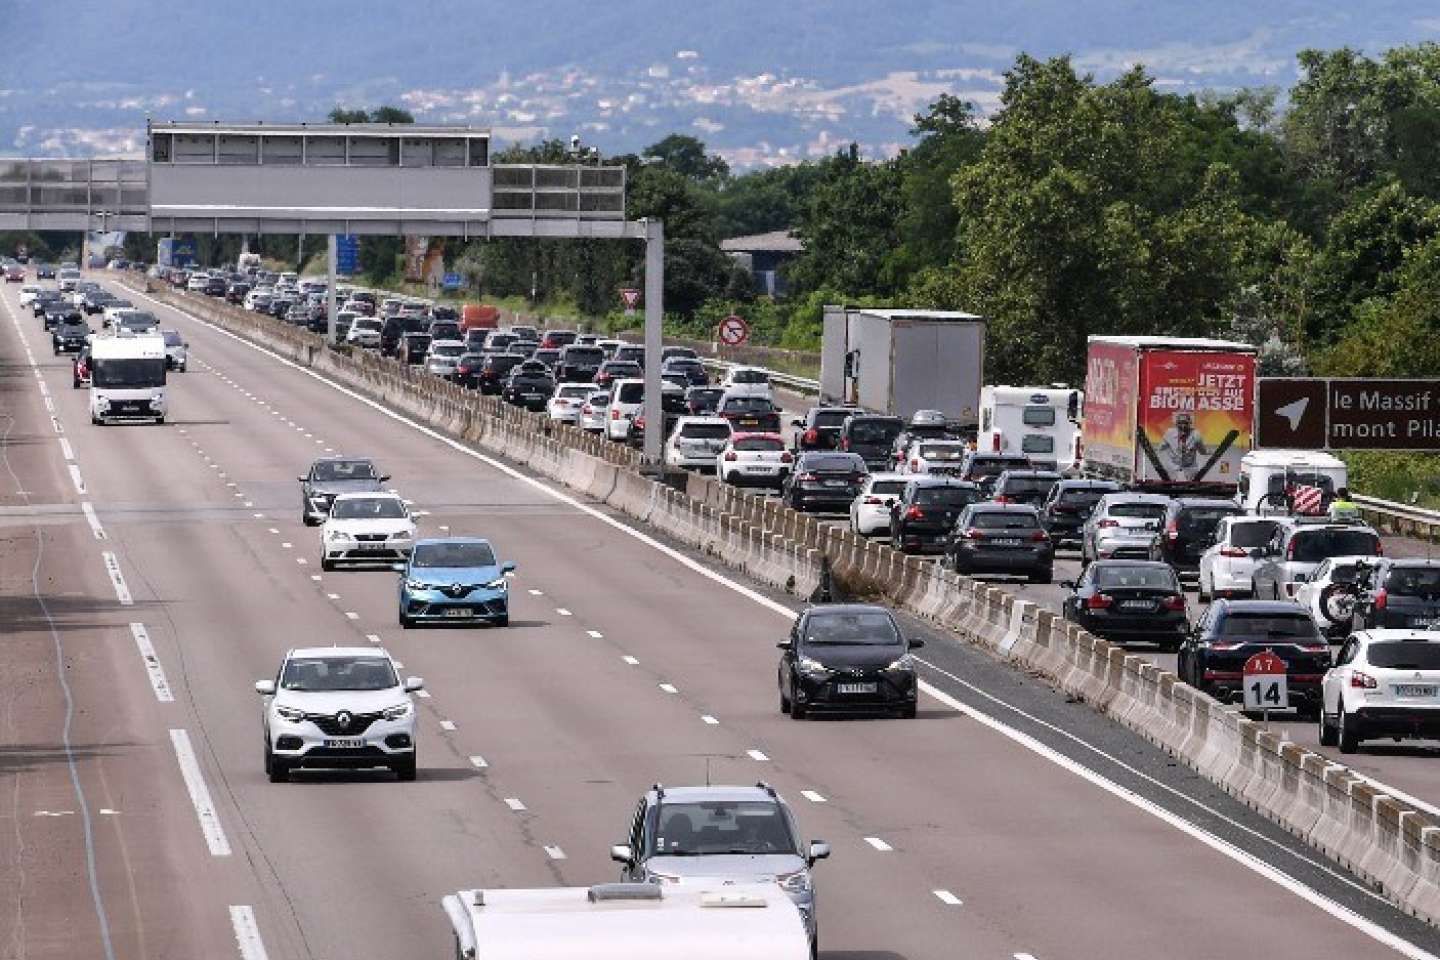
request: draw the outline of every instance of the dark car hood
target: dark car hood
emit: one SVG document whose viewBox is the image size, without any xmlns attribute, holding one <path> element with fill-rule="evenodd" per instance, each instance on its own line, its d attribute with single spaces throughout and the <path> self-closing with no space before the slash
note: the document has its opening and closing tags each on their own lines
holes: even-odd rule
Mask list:
<svg viewBox="0 0 1440 960">
<path fill-rule="evenodd" d="M 373 478 L 365 479 L 338 481 L 310 481 L 308 487 L 309 493 L 317 495 L 321 494 L 334 495 L 349 493 L 372 492 L 381 490 L 380 481 Z"/>
<path fill-rule="evenodd" d="M 907 652 L 902 644 L 882 645 L 858 644 L 803 644 L 801 650 L 801 655 L 815 660 L 832 669 L 854 668 L 869 669 L 885 667 Z"/>
</svg>

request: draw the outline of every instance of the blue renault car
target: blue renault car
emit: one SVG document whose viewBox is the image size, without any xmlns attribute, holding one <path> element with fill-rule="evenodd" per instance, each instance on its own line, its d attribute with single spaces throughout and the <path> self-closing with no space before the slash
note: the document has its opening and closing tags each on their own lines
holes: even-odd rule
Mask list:
<svg viewBox="0 0 1440 960">
<path fill-rule="evenodd" d="M 483 539 L 453 537 L 417 540 L 407 564 L 398 564 L 393 568 L 401 574 L 399 590 L 398 617 L 400 626 L 407 628 L 426 622 L 469 623 L 481 621 L 500 627 L 509 626 L 508 586 L 507 575 L 516 570 L 513 561 L 499 562 L 489 541 Z"/>
</svg>

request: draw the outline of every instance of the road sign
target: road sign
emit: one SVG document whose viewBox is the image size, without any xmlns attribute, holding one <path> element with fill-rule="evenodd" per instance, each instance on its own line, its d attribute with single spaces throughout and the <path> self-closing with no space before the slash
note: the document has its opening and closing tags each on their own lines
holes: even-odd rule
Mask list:
<svg viewBox="0 0 1440 960">
<path fill-rule="evenodd" d="M 1247 711 L 1265 711 L 1289 709 L 1286 663 L 1269 650 L 1254 655 L 1247 660 L 1242 671 L 1244 706 Z"/>
<path fill-rule="evenodd" d="M 355 235 L 336 235 L 337 273 L 344 275 L 353 275 L 359 272 L 359 237 Z"/>
<path fill-rule="evenodd" d="M 1440 381 L 1419 379 L 1261 378 L 1257 386 L 1255 447 L 1352 450 L 1440 451 Z"/>
<path fill-rule="evenodd" d="M 623 288 L 620 292 L 625 308 L 626 315 L 634 315 L 641 296 L 641 290 L 634 288 Z"/>
<path fill-rule="evenodd" d="M 462 285 L 462 278 L 460 273 L 456 272 L 449 272 L 444 274 L 442 282 L 443 288 L 447 290 L 454 290 L 459 289 Z"/>
<path fill-rule="evenodd" d="M 742 317 L 733 314 L 728 316 L 720 323 L 718 334 L 720 340 L 728 346 L 738 346 L 746 342 L 749 336 L 749 327 L 747 323 Z"/>
</svg>

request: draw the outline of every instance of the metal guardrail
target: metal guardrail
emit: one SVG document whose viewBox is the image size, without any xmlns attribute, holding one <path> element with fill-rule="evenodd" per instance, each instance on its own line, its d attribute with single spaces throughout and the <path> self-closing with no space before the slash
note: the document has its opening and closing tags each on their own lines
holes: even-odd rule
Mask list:
<svg viewBox="0 0 1440 960">
<path fill-rule="evenodd" d="M 1355 494 L 1353 499 L 1360 506 L 1362 514 L 1372 514 L 1374 525 L 1386 532 L 1412 536 L 1425 540 L 1440 541 L 1440 512 L 1397 502 Z"/>
<path fill-rule="evenodd" d="M 819 396 L 820 384 L 818 380 L 795 376 L 771 370 L 751 364 L 747 364 L 702 357 L 701 361 L 705 366 L 724 372 L 737 368 L 764 369 L 773 384 L 798 393 Z"/>
</svg>

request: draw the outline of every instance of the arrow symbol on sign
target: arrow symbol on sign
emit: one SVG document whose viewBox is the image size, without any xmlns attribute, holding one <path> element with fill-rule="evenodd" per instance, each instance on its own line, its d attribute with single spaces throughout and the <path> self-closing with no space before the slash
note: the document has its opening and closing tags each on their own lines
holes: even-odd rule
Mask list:
<svg viewBox="0 0 1440 960">
<path fill-rule="evenodd" d="M 1308 407 L 1310 397 L 1305 397 L 1279 408 L 1275 411 L 1277 415 L 1288 419 L 1292 431 L 1297 430 L 1299 423 Z"/>
</svg>

